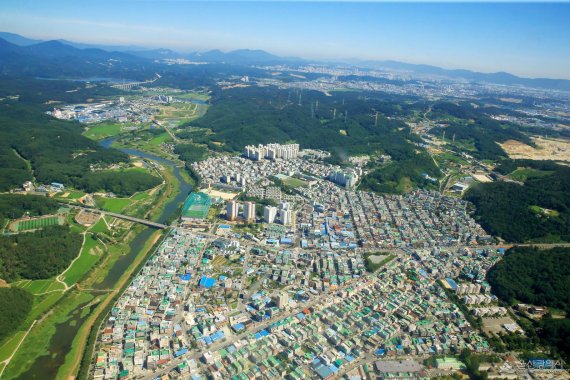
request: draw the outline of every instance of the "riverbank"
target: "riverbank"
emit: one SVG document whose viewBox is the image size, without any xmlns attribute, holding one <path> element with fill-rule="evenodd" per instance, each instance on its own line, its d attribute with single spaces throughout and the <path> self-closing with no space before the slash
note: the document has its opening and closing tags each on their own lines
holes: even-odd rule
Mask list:
<svg viewBox="0 0 570 380">
<path fill-rule="evenodd" d="M 4 370 L 3 379 L 39 379 L 50 378 L 67 380 L 74 377 L 80 370 L 81 363 L 86 362 L 89 366 L 89 360 L 82 360 L 92 349 L 95 340 L 87 340 L 92 331 L 98 329 L 97 323 L 124 287 L 128 285 L 132 275 L 144 262 L 163 233 L 140 225 L 133 225 L 122 241 L 108 246 L 103 258 L 93 270 L 88 273 L 69 291 L 63 294 L 56 294 L 60 297 L 52 303 L 46 313 L 30 332 L 8 366 Z M 157 222 L 164 223 L 175 218 L 180 206 L 191 189 L 191 185 L 187 180 L 187 174 L 173 162 L 147 153 L 129 149 L 126 153 L 157 162 L 164 168 L 161 172 L 166 185 L 158 193 L 157 200 L 146 215 Z"/>
</svg>

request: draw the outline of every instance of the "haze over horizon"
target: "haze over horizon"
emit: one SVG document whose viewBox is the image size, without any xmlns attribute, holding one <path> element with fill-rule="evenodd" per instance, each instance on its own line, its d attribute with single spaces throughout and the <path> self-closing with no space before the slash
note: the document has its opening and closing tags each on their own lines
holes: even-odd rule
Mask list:
<svg viewBox="0 0 570 380">
<path fill-rule="evenodd" d="M 433 65 L 451 69 L 467 69 L 484 72 L 506 72 L 525 77 L 542 77 L 570 79 L 567 63 L 570 59 L 570 22 L 570 4 L 566 3 L 449 3 L 429 4 L 358 2 L 217 2 L 140 0 L 120 1 L 101 0 L 96 3 L 73 2 L 62 0 L 43 2 L 7 0 L 1 3 L 0 22 L 4 31 L 39 39 L 64 39 L 76 42 L 113 45 L 136 45 L 148 48 L 168 48 L 182 52 L 210 50 L 261 49 L 277 55 L 323 60 L 357 59 L 366 60 L 394 60 L 411 63 Z"/>
</svg>

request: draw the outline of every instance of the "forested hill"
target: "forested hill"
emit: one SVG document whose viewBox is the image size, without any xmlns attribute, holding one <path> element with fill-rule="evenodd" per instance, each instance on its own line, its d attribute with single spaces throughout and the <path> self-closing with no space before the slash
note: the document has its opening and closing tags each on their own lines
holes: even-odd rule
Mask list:
<svg viewBox="0 0 570 380">
<path fill-rule="evenodd" d="M 350 155 L 366 154 L 371 155 L 386 154 L 391 156 L 393 163 L 384 168 L 372 167 L 373 171 L 364 182 L 365 189 L 386 192 L 402 192 L 423 181 L 421 174 L 427 173 L 434 177 L 440 176 L 439 170 L 424 150 L 413 143 L 420 143 L 419 137 L 409 133 L 409 127 L 394 117 L 409 115 L 418 99 L 382 94 L 350 93 L 334 93 L 330 96 L 314 91 L 280 90 L 273 87 L 246 87 L 218 91 L 207 114 L 190 125 L 201 129 L 185 133 L 185 138 L 192 138 L 194 142 L 207 144 L 213 150 L 241 151 L 246 144 L 298 142 L 302 148 L 324 149 L 332 153 L 331 163 L 340 163 Z"/>
<path fill-rule="evenodd" d="M 79 253 L 82 243 L 82 236 L 76 233 L 72 233 L 68 226 L 50 226 L 38 231 L 10 236 L 0 236 L 0 278 L 10 282 L 20 279 L 47 279 L 60 273 L 68 267 L 71 262 Z"/>
<path fill-rule="evenodd" d="M 476 206 L 475 217 L 488 232 L 501 237 L 510 242 L 545 241 L 570 241 L 570 168 L 553 162 L 545 162 L 525 160 L 506 161 L 495 170 L 513 177 L 518 180 L 524 179 L 524 184 L 501 181 L 477 184 L 469 189 L 465 197 Z"/>
<path fill-rule="evenodd" d="M 544 250 L 528 247 L 514 247 L 507 251 L 504 258 L 489 270 L 487 278 L 492 287 L 493 292 L 502 300 L 510 304 L 521 302 L 539 306 L 545 306 L 558 309 L 566 313 L 566 318 L 552 318 L 550 314 L 534 324 L 537 334 L 543 344 L 551 347 L 554 353 L 562 355 L 566 360 L 570 359 L 570 318 L 568 318 L 570 311 L 570 254 L 570 248 L 560 247 Z M 529 331 L 533 335 L 534 331 Z"/>
<path fill-rule="evenodd" d="M 50 107 L 45 104 L 48 100 L 74 101 L 109 92 L 96 87 L 87 88 L 82 84 L 74 84 L 69 82 L 26 79 L 19 85 L 12 79 L 0 78 L 0 95 L 5 97 L 0 103 L 0 191 L 6 191 L 19 186 L 25 181 L 34 178 L 39 183 L 59 182 L 69 186 L 90 191 L 102 190 L 115 192 L 122 195 L 129 195 L 136 191 L 152 187 L 159 183 L 159 179 L 148 174 L 132 172 L 128 176 L 112 172 L 91 172 L 90 168 L 92 164 L 105 165 L 128 161 L 128 155 L 114 149 L 104 149 L 95 142 L 81 135 L 83 128 L 79 123 L 54 119 L 44 113 Z M 73 93 L 66 92 L 73 88 Z M 135 186 L 129 186 L 131 181 Z"/>
<path fill-rule="evenodd" d="M 507 251 L 503 260 L 497 263 L 488 273 L 488 280 L 492 287 L 493 293 L 503 300 L 509 303 L 515 301 L 537 305 L 553 307 L 570 312 L 570 269 L 570 249 L 560 247 L 544 250 L 528 247 L 515 247 Z"/>
<path fill-rule="evenodd" d="M 47 197 L 34 195 L 2 194 L 0 194 L 0 224 L 6 219 L 16 219 L 22 217 L 26 212 L 31 216 L 38 216 L 53 213 L 57 211 L 60 205 L 56 200 Z"/>
<path fill-rule="evenodd" d="M 535 145 L 528 136 L 522 133 L 520 127 L 507 122 L 500 122 L 488 116 L 489 111 L 480 106 L 474 107 L 472 102 L 461 102 L 457 104 L 443 101 L 435 104 L 431 110 L 431 117 L 447 127 L 439 126 L 430 131 L 436 135 L 441 136 L 446 135 L 448 139 L 453 139 L 456 143 L 461 143 L 466 151 L 477 158 L 494 160 L 507 157 L 506 152 L 496 143 L 511 140 L 516 140 L 531 146 Z"/>
</svg>

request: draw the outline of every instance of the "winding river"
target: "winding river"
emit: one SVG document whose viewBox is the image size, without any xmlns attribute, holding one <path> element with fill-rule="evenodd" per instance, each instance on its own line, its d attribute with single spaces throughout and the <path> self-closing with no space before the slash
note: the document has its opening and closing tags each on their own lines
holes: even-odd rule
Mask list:
<svg viewBox="0 0 570 380">
<path fill-rule="evenodd" d="M 72 342 L 82 324 L 95 306 L 88 306 L 81 304 L 71 313 L 71 317 L 66 322 L 56 325 L 56 330 L 50 341 L 48 349 L 49 354 L 36 358 L 33 365 L 25 372 L 20 375 L 17 379 L 52 379 L 56 377 L 58 369 L 63 365 L 66 354 L 71 350 Z M 156 220 L 160 223 L 165 223 L 176 213 L 183 202 L 193 188 L 180 173 L 180 168 L 172 161 L 144 152 L 132 149 L 118 149 L 127 154 L 158 162 L 162 165 L 171 167 L 174 175 L 180 185 L 180 190 L 176 197 L 167 202 L 161 214 Z M 130 245 L 129 252 L 119 258 L 101 282 L 94 285 L 94 288 L 100 290 L 113 288 L 128 267 L 142 249 L 153 232 L 153 228 L 147 227 L 135 236 Z M 116 139 L 111 138 L 100 141 L 102 147 L 109 148 Z M 89 312 L 84 311 L 84 306 Z"/>
</svg>

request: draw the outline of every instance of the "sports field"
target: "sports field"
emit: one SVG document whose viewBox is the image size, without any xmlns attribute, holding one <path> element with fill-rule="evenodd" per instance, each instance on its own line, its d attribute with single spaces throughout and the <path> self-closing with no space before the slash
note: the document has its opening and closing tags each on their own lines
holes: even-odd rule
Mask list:
<svg viewBox="0 0 570 380">
<path fill-rule="evenodd" d="M 306 182 L 300 179 L 293 177 L 281 174 L 277 174 L 276 176 L 285 186 L 293 188 L 299 187 L 303 187 L 308 186 Z"/>
<path fill-rule="evenodd" d="M 12 222 L 10 229 L 15 232 L 19 232 L 23 231 L 39 229 L 45 227 L 55 225 L 62 225 L 64 222 L 64 218 L 61 216 L 49 216 L 45 217 L 30 219 L 23 219 Z"/>
<path fill-rule="evenodd" d="M 210 197 L 206 194 L 201 192 L 197 193 L 191 193 L 185 202 L 182 212 L 182 217 L 192 219 L 205 219 L 208 215 L 209 210 L 211 203 Z"/>
</svg>

